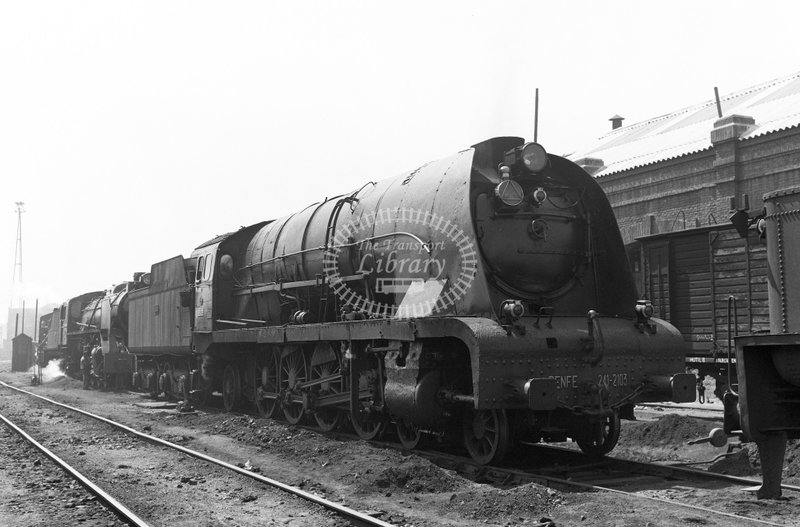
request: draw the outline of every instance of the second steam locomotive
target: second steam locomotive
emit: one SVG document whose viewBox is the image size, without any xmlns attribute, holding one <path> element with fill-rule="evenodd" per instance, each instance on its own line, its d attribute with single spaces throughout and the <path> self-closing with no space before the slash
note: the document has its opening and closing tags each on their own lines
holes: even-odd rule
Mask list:
<svg viewBox="0 0 800 527">
<path fill-rule="evenodd" d="M 603 454 L 615 447 L 622 419 L 633 417 L 634 404 L 644 401 L 694 401 L 695 376 L 684 372 L 684 342 L 676 328 L 652 316 L 652 305 L 638 299 L 613 211 L 598 184 L 580 167 L 519 138 L 500 136 L 393 178 L 368 184 L 354 192 L 318 203 L 287 217 L 259 223 L 213 239 L 197 247 L 188 258 L 179 256 L 154 264 L 150 272 L 125 288 L 125 334 L 118 347 L 129 352 L 133 383 L 153 393 L 200 397 L 219 391 L 228 411 L 250 401 L 263 416 L 285 418 L 290 424 L 311 418 L 321 430 L 332 430 L 346 419 L 361 438 L 374 438 L 391 422 L 402 444 L 413 449 L 423 435 L 459 436 L 472 457 L 482 463 L 498 462 L 517 441 L 561 441 L 572 437 L 586 453 Z"/>
</svg>

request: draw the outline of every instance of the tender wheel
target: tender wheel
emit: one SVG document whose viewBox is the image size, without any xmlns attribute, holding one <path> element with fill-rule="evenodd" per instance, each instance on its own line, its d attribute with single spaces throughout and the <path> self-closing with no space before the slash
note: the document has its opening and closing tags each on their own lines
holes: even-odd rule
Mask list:
<svg viewBox="0 0 800 527">
<path fill-rule="evenodd" d="M 319 343 L 315 348 L 311 358 L 310 379 L 312 381 L 339 375 L 338 379 L 324 382 L 315 388 L 317 397 L 324 397 L 338 394 L 342 392 L 341 368 L 339 356 L 329 343 Z M 314 417 L 320 430 L 326 432 L 334 430 L 340 422 L 340 411 L 334 407 L 329 406 L 315 409 Z"/>
<path fill-rule="evenodd" d="M 505 410 L 475 410 L 470 407 L 465 410 L 463 421 L 463 437 L 465 446 L 473 459 L 481 464 L 497 463 L 502 460 L 508 450 L 510 443 L 510 430 L 507 416 Z"/>
<path fill-rule="evenodd" d="M 260 415 L 267 418 L 272 418 L 276 416 L 280 406 L 279 402 L 278 363 L 276 356 L 270 352 L 259 356 L 253 371 L 254 380 L 253 385 L 255 389 L 254 394 L 254 401 L 257 409 Z"/>
<path fill-rule="evenodd" d="M 614 412 L 612 416 L 607 417 L 597 423 L 592 423 L 588 424 L 586 434 L 577 436 L 575 439 L 582 451 L 587 454 L 595 456 L 602 456 L 608 453 L 614 448 L 618 441 L 620 433 L 620 419 L 618 413 Z"/>
<path fill-rule="evenodd" d="M 226 366 L 223 373 L 223 379 L 222 388 L 223 402 L 225 410 L 229 412 L 238 407 L 241 402 L 242 397 L 241 382 L 241 376 L 238 368 L 234 365 L 229 363 Z"/>
<path fill-rule="evenodd" d="M 398 419 L 395 424 L 399 440 L 404 449 L 412 450 L 418 446 L 421 438 L 421 432 L 419 427 L 405 419 Z"/>
<path fill-rule="evenodd" d="M 303 403 L 292 401 L 292 397 L 301 395 L 299 385 L 307 381 L 307 367 L 306 360 L 301 348 L 297 347 L 284 352 L 280 362 L 280 385 L 283 396 L 282 407 L 285 418 L 291 424 L 296 424 L 300 422 L 304 414 Z"/>
</svg>

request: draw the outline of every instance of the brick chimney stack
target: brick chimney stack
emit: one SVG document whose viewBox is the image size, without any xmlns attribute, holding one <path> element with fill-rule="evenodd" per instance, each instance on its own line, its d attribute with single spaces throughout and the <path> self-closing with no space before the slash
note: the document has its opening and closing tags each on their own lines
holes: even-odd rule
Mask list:
<svg viewBox="0 0 800 527">
<path fill-rule="evenodd" d="M 622 127 L 622 123 L 624 119 L 625 118 L 618 115 L 614 115 L 613 117 L 609 119 L 612 123 L 612 130 L 618 129 L 618 128 Z"/>
</svg>

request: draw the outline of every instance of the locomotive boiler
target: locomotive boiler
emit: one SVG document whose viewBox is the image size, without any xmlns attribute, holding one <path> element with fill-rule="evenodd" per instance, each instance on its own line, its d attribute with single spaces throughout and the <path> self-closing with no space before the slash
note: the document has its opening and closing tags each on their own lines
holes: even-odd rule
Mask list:
<svg viewBox="0 0 800 527">
<path fill-rule="evenodd" d="M 367 184 L 353 192 L 309 206 L 300 212 L 217 237 L 197 248 L 188 259 L 177 257 L 153 266 L 149 286 L 131 295 L 130 352 L 157 357 L 137 367 L 138 382 L 186 393 L 221 392 L 228 411 L 250 400 L 265 417 L 281 415 L 292 424 L 312 418 L 321 430 L 331 430 L 347 419 L 360 437 L 370 439 L 392 422 L 402 443 L 412 449 L 424 435 L 460 436 L 470 454 L 481 463 L 498 462 L 516 441 L 561 441 L 572 437 L 584 451 L 600 455 L 612 450 L 618 438 L 621 418 L 633 418 L 633 405 L 643 401 L 693 401 L 695 376 L 683 373 L 684 341 L 674 327 L 652 316 L 652 305 L 638 299 L 614 215 L 599 185 L 578 166 L 518 137 L 494 138 L 399 176 Z"/>
</svg>

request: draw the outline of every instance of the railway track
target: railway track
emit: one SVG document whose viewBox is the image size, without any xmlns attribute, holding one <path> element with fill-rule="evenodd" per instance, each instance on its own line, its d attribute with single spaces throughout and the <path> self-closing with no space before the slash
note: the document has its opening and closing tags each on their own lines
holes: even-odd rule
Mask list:
<svg viewBox="0 0 800 527">
<path fill-rule="evenodd" d="M 22 389 L 0 381 L 1 386 L 104 423 L 139 439 L 185 454 L 278 489 L 306 501 L 313 503 L 333 512 L 358 527 L 391 527 L 391 524 L 362 512 L 331 501 L 301 489 L 202 453 L 148 434 L 143 433 L 104 417 Z M 82 484 L 94 492 L 104 492 L 97 485 L 71 467 L 37 442 L 30 436 L 3 417 L 5 423 L 47 455 L 70 473 L 71 477 L 80 478 Z M 141 526 L 148 525 L 107 493 L 97 494 L 99 498 L 108 503 L 118 514 L 132 525 Z"/>
<path fill-rule="evenodd" d="M 713 490 L 721 484 L 748 487 L 761 485 L 761 481 L 718 474 L 681 467 L 629 461 L 608 457 L 594 460 L 581 453 L 550 446 L 535 446 L 531 448 L 545 452 L 547 459 L 560 463 L 556 467 L 521 468 L 482 466 L 475 463 L 468 457 L 429 451 L 413 451 L 417 455 L 426 458 L 440 467 L 455 471 L 475 481 L 486 482 L 501 486 L 508 486 L 532 483 L 562 490 L 575 489 L 616 493 L 640 500 L 648 500 L 698 513 L 703 516 L 720 517 L 737 521 L 736 525 L 768 525 L 782 527 L 786 524 L 731 513 L 723 510 L 651 496 L 645 493 L 654 489 L 688 486 Z M 783 489 L 800 493 L 800 488 L 783 484 Z"/>
<path fill-rule="evenodd" d="M 699 406 L 683 406 L 674 404 L 652 403 L 641 403 L 636 406 L 638 407 L 651 409 L 652 408 L 661 408 L 676 411 L 689 411 L 712 415 L 718 415 L 720 419 L 724 411 L 722 407 L 717 405 Z"/>
<path fill-rule="evenodd" d="M 667 411 L 681 415 L 689 416 L 697 420 L 720 422 L 720 426 L 723 419 L 724 411 L 721 406 L 710 406 L 706 407 L 692 406 L 679 406 L 667 404 L 649 403 L 642 403 L 636 407 L 647 412 L 659 413 Z"/>
<path fill-rule="evenodd" d="M 0 420 L 13 432 L 17 434 L 20 438 L 50 459 L 55 465 L 86 489 L 90 494 L 96 498 L 112 513 L 129 525 L 140 527 L 149 527 L 149 524 L 138 516 L 85 475 L 81 473 L 60 457 L 37 441 L 20 427 L 4 415 L 0 414 Z"/>
<path fill-rule="evenodd" d="M 502 487 L 532 483 L 559 489 L 577 489 L 618 493 L 639 500 L 648 500 L 698 513 L 704 516 L 723 517 L 742 525 L 784 525 L 772 521 L 737 514 L 696 504 L 675 501 L 654 496 L 657 491 L 676 487 L 705 489 L 711 491 L 717 488 L 734 486 L 740 488 L 760 485 L 761 481 L 729 476 L 678 466 L 628 461 L 609 457 L 594 460 L 574 450 L 542 445 L 531 445 L 527 455 L 516 459 L 516 466 L 487 467 L 479 465 L 466 456 L 461 456 L 430 450 L 414 450 L 415 454 L 425 458 L 443 468 L 455 471 L 473 480 L 490 483 Z M 275 481 L 260 475 L 150 435 L 139 432 L 105 418 L 0 382 L 3 386 L 112 425 L 140 438 L 216 464 L 305 498 L 324 506 L 330 503 L 338 513 L 358 525 L 390 525 L 377 519 L 350 509 L 340 512 L 342 506 L 296 488 Z M 377 445 L 395 449 L 402 449 L 399 444 L 391 442 L 373 442 Z M 783 489 L 790 492 L 800 492 L 800 488 L 784 484 Z M 337 433 L 336 437 L 356 439 L 348 434 Z"/>
<path fill-rule="evenodd" d="M 714 491 L 726 486 L 748 489 L 762 485 L 760 480 L 733 476 L 689 468 L 685 466 L 632 461 L 612 457 L 592 458 L 578 451 L 551 445 L 531 444 L 529 453 L 516 459 L 516 466 L 484 466 L 475 462 L 468 456 L 462 456 L 430 450 L 414 450 L 414 454 L 426 458 L 440 467 L 455 471 L 472 480 L 502 486 L 509 486 L 532 483 L 562 490 L 576 489 L 616 493 L 636 499 L 643 499 L 693 511 L 705 516 L 720 517 L 736 521 L 738 525 L 768 525 L 784 527 L 782 523 L 732 513 L 724 510 L 656 497 L 648 493 L 671 488 L 693 488 Z M 800 493 L 800 487 L 783 484 L 783 491 Z M 383 447 L 401 449 L 400 444 L 389 442 L 377 442 Z"/>
<path fill-rule="evenodd" d="M 669 464 L 639 462 L 610 457 L 592 458 L 576 450 L 545 444 L 530 444 L 527 456 L 514 456 L 517 467 L 479 465 L 468 454 L 458 455 L 434 450 L 414 449 L 413 453 L 428 460 L 442 468 L 455 471 L 471 480 L 503 487 L 532 483 L 562 490 L 575 489 L 616 493 L 640 500 L 647 500 L 695 512 L 705 516 L 716 516 L 736 521 L 738 525 L 768 525 L 784 527 L 782 523 L 731 513 L 724 510 L 688 503 L 660 498 L 646 493 L 672 488 L 688 487 L 713 491 L 726 486 L 744 489 L 760 486 L 762 482 L 756 479 L 739 477 L 690 468 L 679 463 Z M 373 440 L 374 445 L 397 450 L 405 450 L 398 442 Z M 329 433 L 338 439 L 360 441 L 357 435 L 341 432 Z M 800 487 L 785 484 L 781 487 L 787 492 L 800 493 Z M 312 426 L 297 425 L 302 428 L 319 434 L 318 429 Z M 708 412 L 716 414 L 722 412 L 710 407 Z M 710 416 L 706 419 L 720 418 Z"/>
</svg>

